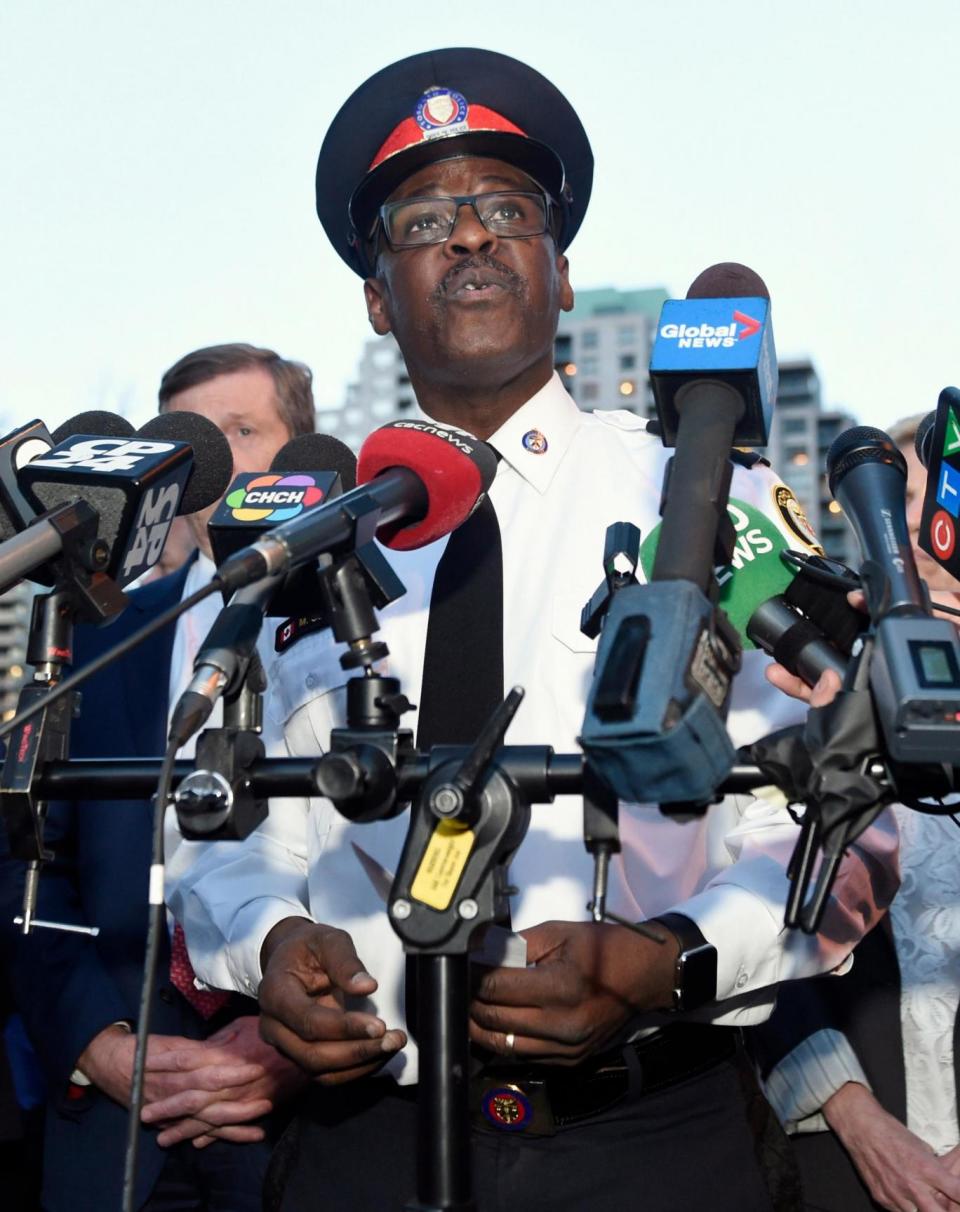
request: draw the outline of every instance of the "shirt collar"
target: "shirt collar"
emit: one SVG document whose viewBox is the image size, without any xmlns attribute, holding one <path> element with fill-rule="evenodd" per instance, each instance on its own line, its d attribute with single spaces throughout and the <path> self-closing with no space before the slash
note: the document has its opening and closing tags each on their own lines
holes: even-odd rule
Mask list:
<svg viewBox="0 0 960 1212">
<path fill-rule="evenodd" d="M 584 416 L 563 386 L 559 377 L 555 372 L 550 380 L 509 418 L 488 440 L 507 463 L 541 494 L 546 492 Z"/>
</svg>

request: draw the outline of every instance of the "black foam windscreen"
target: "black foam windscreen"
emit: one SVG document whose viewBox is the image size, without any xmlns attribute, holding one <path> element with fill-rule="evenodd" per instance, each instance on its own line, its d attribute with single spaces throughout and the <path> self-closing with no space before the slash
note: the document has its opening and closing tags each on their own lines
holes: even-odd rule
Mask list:
<svg viewBox="0 0 960 1212">
<path fill-rule="evenodd" d="M 276 454 L 271 464 L 270 471 L 333 471 L 339 473 L 344 493 L 356 487 L 356 457 L 346 444 L 330 435 L 312 433 L 297 436 L 286 443 Z"/>
<path fill-rule="evenodd" d="M 233 475 L 233 458 L 228 441 L 220 429 L 208 419 L 197 413 L 179 410 L 160 414 L 153 418 L 137 431 L 138 436 L 159 441 L 174 441 L 187 443 L 193 448 L 194 454 L 190 475 L 177 512 L 182 515 L 194 513 L 210 506 L 221 498 L 229 485 Z"/>
<path fill-rule="evenodd" d="M 726 262 L 711 266 L 701 272 L 691 284 L 687 292 L 687 299 L 712 298 L 770 298 L 769 292 L 765 284 L 758 274 L 748 267 L 738 263 Z"/>
<path fill-rule="evenodd" d="M 928 470 L 931 461 L 933 436 L 937 418 L 937 410 L 933 410 L 921 420 L 916 430 L 914 442 L 916 455 L 923 466 Z"/>
<path fill-rule="evenodd" d="M 88 435 L 102 437 L 128 437 L 134 434 L 134 427 L 126 418 L 104 410 L 90 410 L 75 415 L 61 424 L 51 435 L 56 445 L 75 435 Z"/>
</svg>

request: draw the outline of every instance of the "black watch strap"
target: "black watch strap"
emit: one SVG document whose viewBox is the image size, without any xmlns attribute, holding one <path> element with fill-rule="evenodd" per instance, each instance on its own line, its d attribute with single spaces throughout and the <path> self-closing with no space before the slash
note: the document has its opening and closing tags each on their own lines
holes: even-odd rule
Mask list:
<svg viewBox="0 0 960 1212">
<path fill-rule="evenodd" d="M 716 999 L 717 985 L 717 952 L 715 947 L 707 941 L 697 925 L 693 920 L 679 913 L 664 913 L 653 919 L 677 938 L 680 948 L 674 967 L 673 1008 L 676 1012 L 696 1009 Z"/>
</svg>

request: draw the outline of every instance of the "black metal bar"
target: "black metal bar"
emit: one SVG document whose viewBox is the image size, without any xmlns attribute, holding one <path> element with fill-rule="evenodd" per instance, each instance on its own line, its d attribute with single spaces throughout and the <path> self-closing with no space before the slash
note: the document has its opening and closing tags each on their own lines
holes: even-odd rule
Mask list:
<svg viewBox="0 0 960 1212">
<path fill-rule="evenodd" d="M 35 780 L 36 795 L 43 800 L 60 799 L 149 799 L 156 790 L 161 764 L 161 758 L 75 759 L 47 764 Z M 267 796 L 295 796 L 316 794 L 314 775 L 316 758 L 280 758 L 260 760 L 251 767 L 254 794 Z M 175 763 L 173 779 L 174 787 L 196 768 L 194 761 L 182 760 Z"/>
<path fill-rule="evenodd" d="M 161 763 L 161 758 L 97 758 L 47 763 L 37 777 L 33 786 L 37 799 L 124 799 L 149 798 L 155 791 Z M 317 758 L 268 758 L 253 764 L 251 770 L 254 794 L 268 796 L 293 796 L 317 794 L 314 774 Z M 550 791 L 555 795 L 580 795 L 582 790 L 583 758 L 580 754 L 553 755 L 549 759 L 547 777 Z M 746 793 L 770 781 L 756 767 L 748 765 L 735 766 L 717 794 Z M 428 759 L 421 756 L 400 771 L 398 798 L 409 800 L 427 773 Z M 174 787 L 196 767 L 189 759 L 175 763 L 173 781 Z M 510 772 L 510 762 L 508 757 L 503 765 Z"/>
</svg>

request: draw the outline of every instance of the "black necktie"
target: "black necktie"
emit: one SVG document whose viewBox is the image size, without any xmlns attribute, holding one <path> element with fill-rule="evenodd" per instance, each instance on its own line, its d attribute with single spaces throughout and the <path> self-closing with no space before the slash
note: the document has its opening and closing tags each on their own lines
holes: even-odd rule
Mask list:
<svg viewBox="0 0 960 1212">
<path fill-rule="evenodd" d="M 487 496 L 465 523 L 454 531 L 438 564 L 431 597 L 419 707 L 417 744 L 421 751 L 437 744 L 472 744 L 503 697 L 503 574 L 501 536 L 494 506 Z"/>
<path fill-rule="evenodd" d="M 473 744 L 481 730 L 503 698 L 503 571 L 501 538 L 496 512 L 487 496 L 466 521 L 453 532 L 437 567 L 431 598 L 418 717 L 417 746 L 424 751 L 437 744 Z M 408 954 L 406 966 L 406 1020 L 412 1035 L 417 1036 L 416 1018 L 419 999 L 416 957 Z"/>
</svg>

